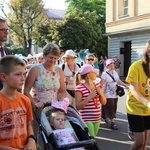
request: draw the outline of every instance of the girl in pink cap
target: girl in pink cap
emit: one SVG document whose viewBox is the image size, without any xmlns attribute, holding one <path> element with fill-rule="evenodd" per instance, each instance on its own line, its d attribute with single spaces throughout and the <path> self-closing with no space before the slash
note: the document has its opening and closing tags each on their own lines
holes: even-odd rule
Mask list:
<svg viewBox="0 0 150 150">
<path fill-rule="evenodd" d="M 82 118 L 86 124 L 88 128 L 90 135 L 94 137 L 97 135 L 99 129 L 101 112 L 101 104 L 105 105 L 106 103 L 106 99 L 101 88 L 100 83 L 96 83 L 96 77 L 98 72 L 99 74 L 99 70 L 94 68 L 90 65 L 88 64 L 86 64 L 82 66 L 79 72 L 82 80 L 82 84 L 80 81 L 79 84 L 76 86 L 75 93 L 76 107 L 79 111 Z M 84 79 L 84 83 L 83 81 Z"/>
</svg>

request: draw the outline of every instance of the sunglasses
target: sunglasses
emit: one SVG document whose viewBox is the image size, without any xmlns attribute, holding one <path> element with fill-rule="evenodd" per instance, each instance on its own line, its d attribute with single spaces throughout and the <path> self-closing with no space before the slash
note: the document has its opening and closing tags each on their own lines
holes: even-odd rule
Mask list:
<svg viewBox="0 0 150 150">
<path fill-rule="evenodd" d="M 89 61 L 94 61 L 94 59 L 86 59 Z"/>
</svg>

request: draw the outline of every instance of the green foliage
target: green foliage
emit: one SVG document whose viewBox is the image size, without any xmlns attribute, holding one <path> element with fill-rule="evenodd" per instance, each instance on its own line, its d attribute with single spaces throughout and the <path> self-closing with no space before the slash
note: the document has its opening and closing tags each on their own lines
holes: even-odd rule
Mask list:
<svg viewBox="0 0 150 150">
<path fill-rule="evenodd" d="M 79 11 L 85 12 L 87 11 L 94 12 L 92 11 L 96 12 L 96 17 L 97 21 L 96 19 L 97 24 L 99 24 L 101 28 L 100 38 L 97 39 L 97 46 L 95 48 L 94 53 L 95 51 L 98 55 L 103 54 L 107 54 L 107 37 L 103 36 L 102 36 L 105 32 L 105 0 L 81 0 L 83 1 L 79 0 L 67 0 L 65 1 L 69 3 L 69 6 L 68 6 L 66 14 L 70 14 L 71 13 L 76 9 Z M 91 52 L 91 49 L 90 50 Z"/>
<path fill-rule="evenodd" d="M 48 42 L 48 40 L 53 41 L 58 44 L 62 48 L 66 50 L 67 49 L 75 49 L 79 51 L 81 49 L 90 49 L 91 52 L 96 52 L 98 55 L 107 53 L 107 37 L 102 36 L 103 33 L 105 33 L 105 0 L 86 0 L 82 1 L 78 0 L 74 1 L 75 0 L 66 0 L 66 2 L 69 2 L 69 6 L 66 13 L 67 14 L 65 19 L 63 20 L 61 24 L 57 24 L 57 23 L 53 24 L 52 22 L 46 25 L 46 26 L 42 25 L 47 32 L 43 36 L 42 34 L 42 30 L 37 32 L 41 32 L 39 40 L 42 46 Z"/>
<path fill-rule="evenodd" d="M 12 46 L 7 46 L 9 50 L 10 49 L 13 53 L 14 54 L 20 54 L 25 55 L 25 53 L 23 47 L 16 45 L 10 45 Z"/>
<path fill-rule="evenodd" d="M 95 11 L 91 12 L 87 11 L 85 12 L 79 11 L 75 11 L 75 10 L 66 18 L 65 18 L 64 22 L 57 27 L 57 29 L 59 37 L 59 45 L 64 49 L 75 49 L 78 51 L 81 49 L 87 49 L 94 50 L 96 45 L 97 45 L 97 39 L 100 39 L 101 37 L 101 29 L 100 25 L 96 23 L 97 19 L 96 18 L 96 13 Z"/>
<path fill-rule="evenodd" d="M 9 26 L 11 30 L 10 32 L 11 38 L 14 42 L 15 43 L 16 43 L 23 46 L 26 55 L 29 53 L 31 53 L 31 49 L 32 43 L 33 35 L 35 35 L 35 29 L 38 23 L 41 19 L 44 11 L 43 7 L 42 0 L 10 0 L 9 6 L 10 12 L 8 15 Z"/>
<path fill-rule="evenodd" d="M 98 54 L 98 55 L 105 54 L 107 55 L 107 37 L 102 36 L 105 32 L 105 0 L 83 0 L 85 1 L 77 0 L 66 0 L 66 2 L 69 2 L 69 6 L 66 13 L 66 17 L 61 22 L 57 22 L 53 20 L 48 19 L 39 22 L 34 36 L 33 35 L 34 41 L 34 43 L 41 47 L 43 47 L 46 43 L 51 42 L 53 42 L 57 44 L 62 48 L 65 50 L 70 49 L 78 50 L 83 49 L 90 49 L 91 52 L 94 52 Z"/>
<path fill-rule="evenodd" d="M 58 23 L 54 20 L 46 19 L 44 22 L 40 23 L 39 24 L 36 29 L 36 36 L 33 37 L 35 42 L 35 44 L 36 44 L 40 47 L 41 47 L 45 46 L 48 42 L 52 42 L 54 38 L 54 36 L 56 37 L 55 40 L 57 40 L 57 36 L 55 35 L 56 31 L 56 27 Z"/>
</svg>

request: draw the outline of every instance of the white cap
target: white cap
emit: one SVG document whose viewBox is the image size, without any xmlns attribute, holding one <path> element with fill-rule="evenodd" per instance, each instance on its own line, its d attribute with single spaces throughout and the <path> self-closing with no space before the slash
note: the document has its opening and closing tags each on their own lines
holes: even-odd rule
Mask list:
<svg viewBox="0 0 150 150">
<path fill-rule="evenodd" d="M 35 58 L 30 54 L 27 55 L 29 56 L 25 57 L 29 60 Z"/>
</svg>

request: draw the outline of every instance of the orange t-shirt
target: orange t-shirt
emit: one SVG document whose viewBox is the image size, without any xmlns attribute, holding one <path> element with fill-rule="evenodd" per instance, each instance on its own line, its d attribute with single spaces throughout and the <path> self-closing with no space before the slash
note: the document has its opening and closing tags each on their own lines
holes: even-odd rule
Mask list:
<svg viewBox="0 0 150 150">
<path fill-rule="evenodd" d="M 24 148 L 27 143 L 28 139 L 27 127 L 27 123 L 33 120 L 32 109 L 30 101 L 26 96 L 18 92 L 17 93 L 17 98 L 13 100 L 10 99 L 6 97 L 0 92 L 0 145 L 8 146 L 19 149 Z"/>
</svg>

